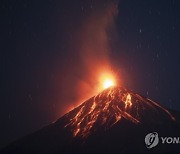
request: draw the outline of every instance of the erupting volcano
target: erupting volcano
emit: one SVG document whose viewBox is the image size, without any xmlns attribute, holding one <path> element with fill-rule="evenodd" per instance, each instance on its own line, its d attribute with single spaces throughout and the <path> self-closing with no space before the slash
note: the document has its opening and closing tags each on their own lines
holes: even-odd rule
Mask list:
<svg viewBox="0 0 180 154">
<path fill-rule="evenodd" d="M 174 111 L 170 111 L 153 101 L 140 95 L 122 87 L 111 86 L 95 96 L 89 99 L 59 119 L 55 122 L 35 133 L 23 138 L 18 141 L 13 143 L 6 148 L 2 150 L 2 153 L 43 153 L 104 153 L 123 153 L 142 152 L 146 153 L 148 150 L 145 145 L 144 140 L 145 135 L 150 132 L 155 131 L 163 135 L 169 136 L 178 135 L 179 131 L 179 113 Z M 167 151 L 177 151 L 177 147 L 164 147 L 160 146 L 155 148 L 153 152 L 157 153 Z"/>
</svg>

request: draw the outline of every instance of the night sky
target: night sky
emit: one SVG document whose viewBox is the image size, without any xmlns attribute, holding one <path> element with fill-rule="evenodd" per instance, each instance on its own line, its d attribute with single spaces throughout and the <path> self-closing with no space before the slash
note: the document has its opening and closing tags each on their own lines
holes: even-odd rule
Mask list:
<svg viewBox="0 0 180 154">
<path fill-rule="evenodd" d="M 91 89 L 93 90 L 96 73 L 92 74 L 93 70 L 106 58 L 110 62 L 112 70 L 117 74 L 121 85 L 160 103 L 169 108 L 180 111 L 180 96 L 179 98 L 180 78 L 180 4 L 179 0 L 120 0 L 118 4 L 117 1 L 103 0 L 98 1 L 94 0 L 46 0 L 40 1 L 18 0 L 2 0 L 0 3 L 1 30 L 0 63 L 1 76 L 0 91 L 0 147 L 4 146 L 12 141 L 37 130 L 49 124 L 57 119 L 65 113 L 69 107 L 76 106 L 81 95 L 82 99 L 92 96 Z M 78 83 L 83 83 L 80 87 Z M 111 3 L 116 4 L 117 8 Z M 87 76 L 91 79 L 86 80 Z M 99 51 L 103 49 L 103 53 Z"/>
</svg>

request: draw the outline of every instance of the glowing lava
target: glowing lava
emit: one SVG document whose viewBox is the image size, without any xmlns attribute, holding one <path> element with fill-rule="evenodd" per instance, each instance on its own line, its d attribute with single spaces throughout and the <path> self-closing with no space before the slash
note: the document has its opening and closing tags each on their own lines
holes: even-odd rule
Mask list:
<svg viewBox="0 0 180 154">
<path fill-rule="evenodd" d="M 103 90 L 116 85 L 115 81 L 115 77 L 111 74 L 103 74 L 100 79 L 102 89 L 101 87 L 102 91 Z"/>
<path fill-rule="evenodd" d="M 108 79 L 106 79 L 103 84 L 104 89 L 108 88 L 115 85 L 113 81 L 114 80 Z"/>
<path fill-rule="evenodd" d="M 65 127 L 70 129 L 72 132 L 74 137 L 76 136 L 83 137 L 87 137 L 91 133 L 95 132 L 99 128 L 107 130 L 108 129 L 118 122 L 124 119 L 128 120 L 128 121 L 138 125 L 139 123 L 148 124 L 155 121 L 159 123 L 162 122 L 165 117 L 171 121 L 175 119 L 168 110 L 167 110 L 155 102 L 149 99 L 127 90 L 121 87 L 115 87 L 115 86 L 104 90 L 102 92 L 86 101 L 78 107 L 73 110 L 65 116 L 69 119 Z"/>
</svg>

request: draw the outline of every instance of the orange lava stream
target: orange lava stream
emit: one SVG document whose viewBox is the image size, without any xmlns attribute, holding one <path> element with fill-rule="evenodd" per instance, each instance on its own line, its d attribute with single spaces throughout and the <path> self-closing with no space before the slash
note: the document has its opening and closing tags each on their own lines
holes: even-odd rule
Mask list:
<svg viewBox="0 0 180 154">
<path fill-rule="evenodd" d="M 88 100 L 77 108 L 76 107 L 77 111 L 73 117 L 71 117 L 69 121 L 65 127 L 70 127 L 73 133 L 73 136 L 87 137 L 90 133 L 91 132 L 96 131 L 97 126 L 103 126 L 103 128 L 107 129 L 111 127 L 116 123 L 120 121 L 123 118 L 128 120 L 136 124 L 140 123 L 141 121 L 140 111 L 140 107 L 143 112 L 147 107 L 150 108 L 156 114 L 156 110 L 157 108 L 164 111 L 167 116 L 174 120 L 174 117 L 165 109 L 156 103 L 148 99 L 144 98 L 139 95 L 129 92 L 125 89 L 121 88 L 109 88 L 97 95 Z"/>
</svg>

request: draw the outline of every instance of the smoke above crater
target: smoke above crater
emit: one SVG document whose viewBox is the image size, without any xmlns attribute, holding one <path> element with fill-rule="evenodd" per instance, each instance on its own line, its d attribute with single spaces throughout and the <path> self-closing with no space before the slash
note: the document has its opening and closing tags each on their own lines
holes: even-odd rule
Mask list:
<svg viewBox="0 0 180 154">
<path fill-rule="evenodd" d="M 81 7 L 82 13 L 82 17 L 79 23 L 74 23 L 75 27 L 73 32 L 74 36 L 69 42 L 71 50 L 73 57 L 71 57 L 71 61 L 67 62 L 64 70 L 65 74 L 64 75 L 65 82 L 61 86 L 63 90 L 61 90 L 63 97 L 63 101 L 68 103 L 65 105 L 67 106 L 65 111 L 71 110 L 80 103 L 100 91 L 99 84 L 100 76 L 104 73 L 112 73 L 111 61 L 109 56 L 111 51 L 111 44 L 116 34 L 116 28 L 115 23 L 116 17 L 118 13 L 118 1 L 107 0 L 105 1 L 99 0 L 101 1 L 91 1 L 87 2 L 85 6 Z"/>
</svg>

